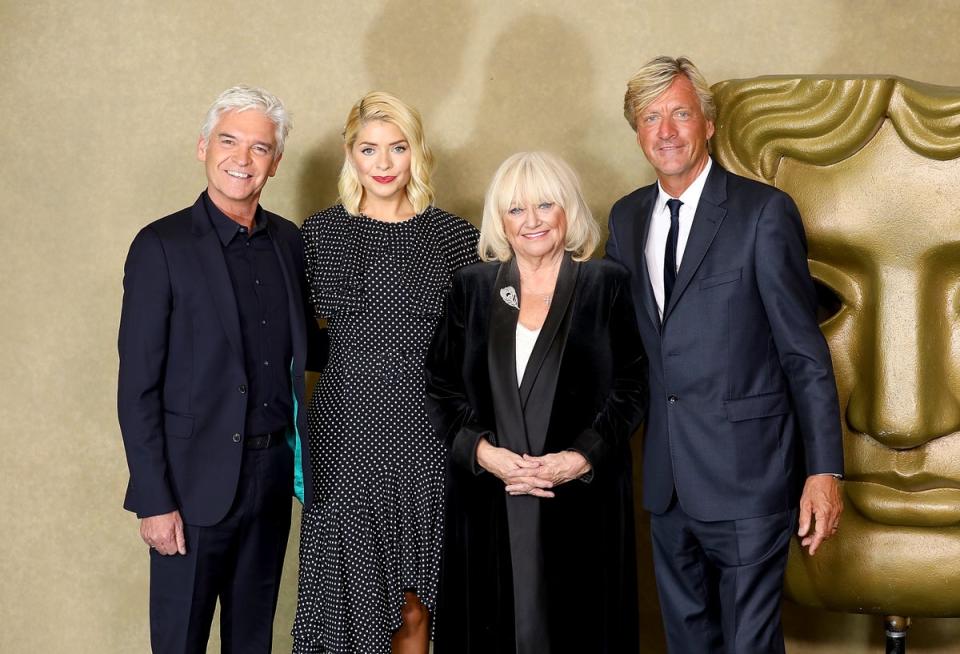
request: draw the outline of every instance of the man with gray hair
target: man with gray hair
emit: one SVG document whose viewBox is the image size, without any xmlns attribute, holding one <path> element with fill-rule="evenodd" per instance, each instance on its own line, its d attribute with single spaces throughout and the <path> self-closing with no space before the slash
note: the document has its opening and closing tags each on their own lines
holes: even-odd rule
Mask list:
<svg viewBox="0 0 960 654">
<path fill-rule="evenodd" d="M 311 488 L 298 463 L 308 459 L 304 407 L 304 370 L 322 368 L 326 354 L 324 337 L 306 306 L 302 241 L 296 225 L 259 207 L 259 198 L 266 181 L 276 173 L 291 124 L 281 100 L 262 89 L 238 85 L 223 92 L 209 109 L 197 146 L 197 156 L 205 168 L 208 186 L 192 206 L 145 226 L 132 242 L 126 262 L 118 348 L 120 353 L 118 413 L 130 476 L 124 507 L 140 517 L 140 535 L 150 549 L 150 621 L 153 652 L 205 652 L 216 601 L 220 601 L 223 652 L 270 652 L 275 611 L 291 516 L 291 497 Z"/>
<path fill-rule="evenodd" d="M 623 111 L 658 181 L 622 198 L 611 208 L 607 256 L 630 268 L 641 336 L 648 356 L 650 400 L 643 459 L 643 505 L 650 512 L 656 580 L 670 652 L 680 654 L 716 652 L 769 654 L 785 651 L 779 613 L 784 571 L 793 531 L 811 554 L 837 530 L 842 506 L 837 477 L 844 472 L 838 402 L 829 350 L 817 324 L 815 290 L 807 264 L 805 235 L 798 210 L 789 196 L 775 188 L 725 172 L 708 154 L 708 141 L 714 130 L 715 109 L 711 90 L 697 68 L 686 58 L 656 57 L 629 81 Z"/>
</svg>

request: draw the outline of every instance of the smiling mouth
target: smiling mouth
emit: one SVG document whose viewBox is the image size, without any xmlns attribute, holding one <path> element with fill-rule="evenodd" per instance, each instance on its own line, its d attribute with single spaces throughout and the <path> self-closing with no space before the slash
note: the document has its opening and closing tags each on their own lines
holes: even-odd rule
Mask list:
<svg viewBox="0 0 960 654">
<path fill-rule="evenodd" d="M 373 179 L 379 183 L 384 184 L 390 183 L 396 179 L 396 176 L 372 176 Z"/>
<path fill-rule="evenodd" d="M 534 240 L 532 239 L 537 239 L 547 234 L 548 230 L 543 230 L 545 231 L 541 231 L 520 235 L 524 238 Z"/>
<path fill-rule="evenodd" d="M 252 177 L 252 174 L 240 171 L 228 170 L 225 172 L 232 177 L 239 179 L 247 179 Z"/>
</svg>

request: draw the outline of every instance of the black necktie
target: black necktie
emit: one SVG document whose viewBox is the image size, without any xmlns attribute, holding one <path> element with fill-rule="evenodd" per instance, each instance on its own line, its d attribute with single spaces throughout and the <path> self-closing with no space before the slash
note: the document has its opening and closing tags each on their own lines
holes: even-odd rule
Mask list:
<svg viewBox="0 0 960 654">
<path fill-rule="evenodd" d="M 666 203 L 670 211 L 671 223 L 666 243 L 664 257 L 664 268 L 663 272 L 664 282 L 664 291 L 663 308 L 665 311 L 675 285 L 677 268 L 676 261 L 676 256 L 679 227 L 679 210 L 682 203 L 679 199 L 669 199 Z"/>
</svg>

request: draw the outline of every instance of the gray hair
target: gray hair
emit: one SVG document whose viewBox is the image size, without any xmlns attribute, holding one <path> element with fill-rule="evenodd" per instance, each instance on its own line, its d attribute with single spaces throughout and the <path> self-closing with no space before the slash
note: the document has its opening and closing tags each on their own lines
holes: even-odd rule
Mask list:
<svg viewBox="0 0 960 654">
<path fill-rule="evenodd" d="M 279 98 L 262 88 L 243 85 L 238 85 L 228 89 L 221 93 L 208 110 L 200 132 L 204 142 L 209 142 L 209 138 L 223 113 L 231 111 L 241 112 L 253 109 L 260 111 L 275 124 L 276 156 L 283 154 L 285 138 L 293 126 L 291 116 Z"/>
</svg>

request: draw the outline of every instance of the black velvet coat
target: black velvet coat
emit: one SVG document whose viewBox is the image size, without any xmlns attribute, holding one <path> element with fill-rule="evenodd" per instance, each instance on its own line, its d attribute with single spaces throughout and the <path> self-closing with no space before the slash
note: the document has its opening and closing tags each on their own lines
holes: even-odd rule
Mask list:
<svg viewBox="0 0 960 654">
<path fill-rule="evenodd" d="M 602 652 L 622 654 L 638 651 L 638 640 L 632 478 L 628 440 L 644 416 L 647 399 L 647 364 L 638 335 L 626 269 L 610 261 L 575 262 L 565 258 L 549 312 L 518 389 L 515 364 L 515 329 L 519 311 L 510 304 L 510 286 L 520 298 L 520 285 L 515 263 L 474 265 L 460 270 L 454 277 L 445 318 L 440 324 L 427 363 L 427 404 L 431 419 L 450 449 L 446 498 L 446 530 L 435 638 L 436 654 Z M 505 493 L 503 482 L 477 465 L 474 450 L 481 436 L 498 446 L 536 455 L 572 449 L 585 455 L 594 469 L 586 478 L 557 486 L 555 498 L 512 497 Z"/>
</svg>

